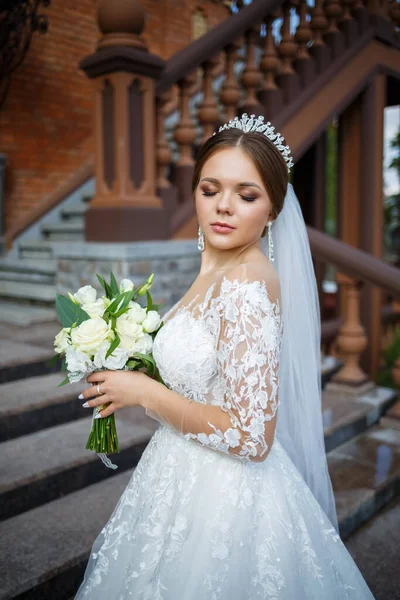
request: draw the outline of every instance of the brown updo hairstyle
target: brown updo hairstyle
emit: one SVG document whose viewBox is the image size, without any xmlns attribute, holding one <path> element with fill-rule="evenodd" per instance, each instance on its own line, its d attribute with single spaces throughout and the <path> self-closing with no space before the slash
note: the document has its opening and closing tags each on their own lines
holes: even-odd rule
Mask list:
<svg viewBox="0 0 400 600">
<path fill-rule="evenodd" d="M 243 133 L 240 129 L 231 128 L 222 131 L 210 137 L 200 149 L 195 165 L 192 181 L 192 189 L 193 195 L 198 185 L 202 169 L 209 158 L 216 152 L 225 148 L 240 147 L 250 157 L 258 171 L 267 192 L 272 205 L 272 215 L 275 220 L 282 209 L 289 181 L 287 165 L 281 153 L 274 144 L 264 134 L 257 132 Z M 262 234 L 264 238 L 267 228 L 265 226 Z"/>
</svg>

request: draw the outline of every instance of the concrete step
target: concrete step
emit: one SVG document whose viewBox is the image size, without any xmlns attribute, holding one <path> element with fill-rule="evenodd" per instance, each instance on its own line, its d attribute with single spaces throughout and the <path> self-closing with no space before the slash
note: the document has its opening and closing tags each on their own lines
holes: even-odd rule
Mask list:
<svg viewBox="0 0 400 600">
<path fill-rule="evenodd" d="M 48 307 L 26 304 L 19 301 L 14 301 L 0 300 L 0 324 L 12 327 L 17 326 L 21 333 L 24 327 L 31 328 L 39 325 L 43 326 L 55 321 L 57 318 L 55 307 Z M 8 339 L 19 339 L 14 330 Z M 1 339 L 6 339 L 6 337 L 1 337 Z M 29 329 L 30 334 L 33 330 Z"/>
<path fill-rule="evenodd" d="M 8 340 L 0 342 L 0 384 L 22 379 L 56 372 L 60 370 L 60 365 L 54 365 L 50 367 L 46 364 L 55 353 L 51 349 L 12 340 Z"/>
<path fill-rule="evenodd" d="M 324 426 L 325 446 L 326 451 L 328 452 L 365 431 L 374 424 L 378 422 L 388 409 L 396 403 L 398 396 L 398 392 L 391 388 L 386 388 L 378 386 L 368 393 L 358 397 L 354 397 L 336 392 L 331 392 L 327 390 L 322 390 L 322 413 Z"/>
<path fill-rule="evenodd" d="M 376 600 L 398 600 L 400 587 L 399 550 L 398 538 L 400 529 L 400 497 L 396 497 L 370 520 L 346 540 L 346 546 L 365 579 L 373 595 Z"/>
<path fill-rule="evenodd" d="M 105 480 L 7 520 L 0 523 L 0 565 L 1 573 L 0 600 L 66 600 L 74 596 L 81 582 L 93 542 L 111 515 L 121 495 L 128 484 L 133 472 L 132 468 L 121 473 L 119 469 Z M 96 455 L 97 460 L 105 471 L 110 471 L 101 462 Z"/>
<path fill-rule="evenodd" d="M 377 424 L 358 436 L 328 453 L 328 466 L 334 490 L 341 537 L 345 539 L 371 518 L 399 493 L 400 487 L 400 430 L 390 428 Z"/>
<path fill-rule="evenodd" d="M 81 382 L 69 384 L 58 388 L 58 384 L 64 379 L 65 375 L 60 372 L 27 378 L 0 384 L 0 393 L 1 400 L 0 409 L 0 443 L 21 436 L 30 434 L 34 432 L 85 417 L 87 413 L 82 409 L 81 402 L 77 398 L 86 384 Z"/>
<path fill-rule="evenodd" d="M 61 218 L 65 221 L 83 224 L 84 216 L 88 208 L 88 203 L 82 203 L 82 204 L 75 206 L 66 208 L 61 211 Z"/>
<path fill-rule="evenodd" d="M 43 305 L 49 305 L 54 304 L 56 297 L 56 288 L 54 284 L 48 284 L 29 281 L 8 281 L 0 280 L 0 298 L 10 300 L 10 299 L 29 302 L 32 302 Z"/>
<path fill-rule="evenodd" d="M 90 415 L 73 422 L 56 426 L 2 443 L 0 447 L 3 465 L 0 474 L 0 520 L 4 520 L 111 476 L 115 472 L 104 465 L 96 453 L 85 449 L 92 422 L 92 409 L 80 409 Z M 120 452 L 111 456 L 111 461 L 118 465 L 118 473 L 131 468 L 137 464 L 154 430 L 140 422 L 142 415 L 138 415 L 138 425 L 132 422 L 132 415 L 144 412 L 140 407 L 135 411 L 130 411 L 130 420 L 123 419 L 121 414 L 117 415 L 116 421 Z"/>
<path fill-rule="evenodd" d="M 20 258 L 35 259 L 51 259 L 53 256 L 53 252 L 51 242 L 43 240 L 41 241 L 28 241 L 19 243 L 18 248 L 18 254 Z"/>
<path fill-rule="evenodd" d="M 73 222 L 65 221 L 50 223 L 41 226 L 41 230 L 44 237 L 48 240 L 58 241 L 63 240 L 69 240 L 80 241 L 84 240 L 84 222 L 82 220 L 78 222 Z"/>
<path fill-rule="evenodd" d="M 6 272 L 35 273 L 46 275 L 54 275 L 56 268 L 56 260 L 52 259 L 42 259 L 41 261 L 30 259 L 23 259 L 10 256 L 0 259 L 0 273 Z"/>
</svg>

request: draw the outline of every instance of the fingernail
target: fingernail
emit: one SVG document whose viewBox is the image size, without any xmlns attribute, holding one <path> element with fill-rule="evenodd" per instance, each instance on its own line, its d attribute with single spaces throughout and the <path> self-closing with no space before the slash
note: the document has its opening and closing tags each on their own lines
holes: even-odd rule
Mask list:
<svg viewBox="0 0 400 600">
<path fill-rule="evenodd" d="M 82 393 L 78 396 L 78 400 L 79 398 L 80 400 L 84 398 L 83 394 Z"/>
<path fill-rule="evenodd" d="M 84 402 L 86 403 L 82 404 L 82 407 L 87 408 L 89 407 L 88 402 Z"/>
<path fill-rule="evenodd" d="M 96 419 L 101 418 L 101 414 L 99 412 L 94 418 Z"/>
</svg>

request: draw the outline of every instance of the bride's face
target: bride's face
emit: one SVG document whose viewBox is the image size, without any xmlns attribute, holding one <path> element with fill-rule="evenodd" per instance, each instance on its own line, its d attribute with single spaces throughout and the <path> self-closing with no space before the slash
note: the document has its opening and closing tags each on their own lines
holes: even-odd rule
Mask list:
<svg viewBox="0 0 400 600">
<path fill-rule="evenodd" d="M 204 165 L 200 177 L 199 183 L 195 192 L 196 211 L 199 224 L 204 234 L 207 243 L 217 248 L 226 250 L 240 246 L 246 246 L 259 241 L 260 237 L 272 211 L 272 205 L 259 173 L 249 156 L 239 147 L 225 148 L 214 153 Z M 226 234 L 214 231 L 211 224 L 217 221 L 225 223 L 235 228 L 230 232 Z"/>
</svg>

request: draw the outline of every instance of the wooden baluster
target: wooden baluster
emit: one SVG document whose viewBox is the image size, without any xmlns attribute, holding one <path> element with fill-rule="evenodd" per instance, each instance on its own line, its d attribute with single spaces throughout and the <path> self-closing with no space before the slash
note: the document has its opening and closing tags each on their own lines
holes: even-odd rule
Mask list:
<svg viewBox="0 0 400 600">
<path fill-rule="evenodd" d="M 370 23 L 374 24 L 377 30 L 377 33 L 394 42 L 395 34 L 390 14 L 390 6 L 388 0 L 367 0 L 367 7 L 369 15 L 369 19 Z"/>
<path fill-rule="evenodd" d="M 213 78 L 212 71 L 219 61 L 219 57 L 215 57 L 207 61 L 202 65 L 203 71 L 203 100 L 199 107 L 198 116 L 200 122 L 203 126 L 203 131 L 202 144 L 211 136 L 214 131 L 219 118 L 219 112 L 213 88 Z"/>
<path fill-rule="evenodd" d="M 196 138 L 196 130 L 190 112 L 190 90 L 197 78 L 197 72 L 193 71 L 178 82 L 179 92 L 179 97 L 180 119 L 175 131 L 174 138 L 180 149 L 180 156 L 177 162 L 174 177 L 174 182 L 179 191 L 179 203 L 185 202 L 191 193 L 191 178 L 193 173 L 194 161 L 192 156 L 193 144 Z"/>
<path fill-rule="evenodd" d="M 325 40 L 330 48 L 334 59 L 340 55 L 345 48 L 344 38 L 338 28 L 337 24 L 342 15 L 343 11 L 340 0 L 325 0 L 324 5 L 326 15 L 328 20 L 328 28 L 324 35 Z"/>
<path fill-rule="evenodd" d="M 241 91 L 235 75 L 234 69 L 239 43 L 234 43 L 227 46 L 225 50 L 226 58 L 226 64 L 225 69 L 226 73 L 226 77 L 220 91 L 220 102 L 226 107 L 225 114 L 225 120 L 226 122 L 234 118 L 237 111 L 237 107 L 241 97 Z"/>
<path fill-rule="evenodd" d="M 299 23 L 295 34 L 295 38 L 298 44 L 297 56 L 295 61 L 297 74 L 299 74 L 301 83 L 303 87 L 307 86 L 311 81 L 315 75 L 315 64 L 311 59 L 308 49 L 308 45 L 312 38 L 311 24 L 307 21 L 308 7 L 306 0 L 299 0 L 296 8 L 299 18 Z"/>
<path fill-rule="evenodd" d="M 170 89 L 164 93 L 157 99 L 156 108 L 156 129 L 157 135 L 156 148 L 157 170 L 157 184 L 158 188 L 167 188 L 171 186 L 171 184 L 167 177 L 167 170 L 172 156 L 170 148 L 166 138 L 164 125 L 166 116 L 166 105 L 170 102 L 172 94 Z"/>
<path fill-rule="evenodd" d="M 357 37 L 358 33 L 358 24 L 354 19 L 352 15 L 352 10 L 356 4 L 357 0 L 341 0 L 344 10 L 339 22 L 340 24 L 340 28 L 344 35 L 346 47 L 350 47 Z"/>
<path fill-rule="evenodd" d="M 168 168 L 171 162 L 172 156 L 171 150 L 165 134 L 165 119 L 168 112 L 168 108 L 172 99 L 172 87 L 157 98 L 156 107 L 156 128 L 157 134 L 156 149 L 157 171 L 157 189 L 158 195 L 162 198 L 163 206 L 169 209 L 174 209 L 178 203 L 177 190 L 170 182 L 167 176 Z"/>
<path fill-rule="evenodd" d="M 284 101 L 287 103 L 299 92 L 299 77 L 295 72 L 292 65 L 294 61 L 297 51 L 297 46 L 295 40 L 290 31 L 290 15 L 292 4 L 291 0 L 283 2 L 283 22 L 281 28 L 281 34 L 282 38 L 279 47 L 279 51 L 281 59 L 280 68 L 277 78 L 278 83 L 282 89 Z"/>
<path fill-rule="evenodd" d="M 353 9 L 353 13 L 354 17 L 358 24 L 358 32 L 361 34 L 368 28 L 369 24 L 369 16 L 368 11 L 363 0 L 356 0 Z"/>
<path fill-rule="evenodd" d="M 265 19 L 266 33 L 263 52 L 260 62 L 260 69 L 264 75 L 263 85 L 259 95 L 259 99 L 263 106 L 263 113 L 266 119 L 272 120 L 282 104 L 282 91 L 277 85 L 275 79 L 278 69 L 280 61 L 278 55 L 272 29 L 272 25 L 277 15 L 270 15 Z"/>
<path fill-rule="evenodd" d="M 315 60 L 317 73 L 323 72 L 329 64 L 330 57 L 330 53 L 329 49 L 326 45 L 323 35 L 327 31 L 328 24 L 323 7 L 323 0 L 315 0 L 314 8 L 311 11 L 312 16 L 311 21 L 311 28 L 313 32 L 313 43 L 310 49 L 310 53 Z"/>
<path fill-rule="evenodd" d="M 245 33 L 246 47 L 246 66 L 241 77 L 241 81 L 244 88 L 245 94 L 244 102 L 240 109 L 240 113 L 246 112 L 250 114 L 254 113 L 257 116 L 262 113 L 262 107 L 256 95 L 256 90 L 260 83 L 260 73 L 256 63 L 256 36 L 260 34 L 254 29 L 250 29 Z"/>
<path fill-rule="evenodd" d="M 359 365 L 360 354 L 367 347 L 367 339 L 364 328 L 360 322 L 360 289 L 363 283 L 338 272 L 337 279 L 344 294 L 344 302 L 346 307 L 344 321 L 343 325 L 340 328 L 336 343 L 337 348 L 339 355 L 344 361 L 344 365 L 341 369 L 331 380 L 327 385 L 327 389 L 346 389 L 346 392 L 359 395 L 375 386 L 369 379 L 367 375 L 363 372 Z"/>
</svg>

